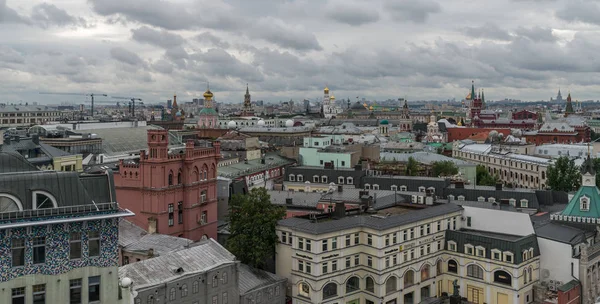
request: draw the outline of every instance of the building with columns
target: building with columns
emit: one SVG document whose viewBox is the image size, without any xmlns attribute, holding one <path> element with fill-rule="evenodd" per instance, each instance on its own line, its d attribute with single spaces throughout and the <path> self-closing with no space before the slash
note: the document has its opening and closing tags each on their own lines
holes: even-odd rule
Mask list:
<svg viewBox="0 0 600 304">
<path fill-rule="evenodd" d="M 533 302 L 533 285 L 538 282 L 539 249 L 532 225 L 528 215 L 504 211 L 462 206 L 450 203 L 408 208 L 397 204 L 391 207 L 381 209 L 376 206 L 363 206 L 363 213 L 337 212 L 344 204 L 337 204 L 334 211 L 326 215 L 311 215 L 281 220 L 277 228 L 280 239 L 277 249 L 277 274 L 288 278 L 288 292 L 294 304 L 322 303 L 411 304 L 453 293 L 456 280 L 460 295 L 472 303 L 512 304 Z M 511 226 L 502 225 L 510 220 Z"/>
<path fill-rule="evenodd" d="M 217 164 L 220 157 L 220 143 L 197 142 L 190 140 L 179 153 L 169 153 L 168 144 L 168 132 L 164 130 L 149 130 L 147 134 L 148 138 L 148 151 L 141 150 L 138 162 L 130 162 L 121 160 L 118 171 L 115 175 L 115 187 L 119 198 L 125 206 L 137 214 L 129 220 L 149 232 L 171 235 L 190 239 L 195 241 L 206 238 L 217 238 L 217 196 L 216 192 Z"/>
</svg>

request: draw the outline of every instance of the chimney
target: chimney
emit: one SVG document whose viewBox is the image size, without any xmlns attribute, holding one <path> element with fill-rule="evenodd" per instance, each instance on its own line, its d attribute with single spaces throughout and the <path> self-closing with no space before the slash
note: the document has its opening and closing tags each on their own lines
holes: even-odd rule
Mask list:
<svg viewBox="0 0 600 304">
<path fill-rule="evenodd" d="M 496 186 L 496 190 L 498 191 L 502 191 L 503 189 L 503 184 L 501 182 L 497 182 L 495 186 Z"/>
<path fill-rule="evenodd" d="M 343 185 L 338 185 L 338 192 L 343 192 Z"/>
<path fill-rule="evenodd" d="M 148 218 L 148 233 L 151 234 L 155 234 L 157 229 L 157 219 L 153 217 L 149 217 L 151 218 Z"/>
<path fill-rule="evenodd" d="M 290 205 L 293 204 L 293 199 L 291 198 L 286 198 L 286 204 Z"/>
<path fill-rule="evenodd" d="M 155 257 L 154 256 L 154 250 L 153 248 L 149 248 L 147 254 L 149 258 Z"/>
<path fill-rule="evenodd" d="M 37 134 L 33 134 L 32 137 L 32 141 L 35 145 L 39 145 L 39 135 Z"/>
</svg>

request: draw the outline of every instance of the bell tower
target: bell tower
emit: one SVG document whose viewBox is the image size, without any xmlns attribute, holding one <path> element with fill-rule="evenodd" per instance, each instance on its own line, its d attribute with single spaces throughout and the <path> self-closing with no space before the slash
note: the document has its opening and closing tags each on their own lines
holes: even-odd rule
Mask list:
<svg viewBox="0 0 600 304">
<path fill-rule="evenodd" d="M 149 155 L 148 160 L 163 160 L 168 158 L 168 130 L 148 130 L 147 137 L 148 144 L 149 150 Z"/>
</svg>

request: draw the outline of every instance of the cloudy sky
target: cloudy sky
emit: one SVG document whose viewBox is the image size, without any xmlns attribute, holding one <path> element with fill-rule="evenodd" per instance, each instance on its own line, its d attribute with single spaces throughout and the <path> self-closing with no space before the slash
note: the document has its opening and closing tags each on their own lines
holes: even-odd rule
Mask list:
<svg viewBox="0 0 600 304">
<path fill-rule="evenodd" d="M 517 98 L 527 100 L 549 99 L 561 87 L 564 93 L 570 89 L 574 99 L 600 99 L 600 1 L 591 0 L 245 0 L 52 0 L 47 2 L 34 0 L 0 0 L 0 102 L 33 102 L 79 101 L 86 97 L 39 95 L 39 91 L 92 92 L 141 97 L 146 101 L 164 101 L 176 92 L 179 99 L 187 100 L 202 95 L 208 80 L 217 100 L 225 102 L 242 102 L 246 83 L 249 83 L 253 98 L 268 101 L 314 99 L 322 96 L 322 88 L 327 84 L 338 99 L 359 96 L 371 99 L 407 97 L 411 99 L 435 99 L 464 98 L 473 78 L 478 87 L 485 87 L 487 99 Z"/>
</svg>

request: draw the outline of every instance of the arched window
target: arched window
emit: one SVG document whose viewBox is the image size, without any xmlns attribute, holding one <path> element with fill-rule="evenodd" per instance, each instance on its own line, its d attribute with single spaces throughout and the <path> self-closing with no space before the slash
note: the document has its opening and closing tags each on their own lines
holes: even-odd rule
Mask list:
<svg viewBox="0 0 600 304">
<path fill-rule="evenodd" d="M 170 290 L 169 295 L 169 299 L 170 301 L 174 301 L 176 298 L 176 290 L 173 286 Z"/>
<path fill-rule="evenodd" d="M 524 284 L 527 284 L 528 282 L 528 270 L 526 267 L 523 271 L 523 276 Z"/>
<path fill-rule="evenodd" d="M 303 182 L 303 175 L 299 174 L 296 176 L 297 181 L 299 182 Z"/>
<path fill-rule="evenodd" d="M 154 303 L 154 299 L 153 295 L 148 295 L 147 299 L 146 304 L 152 304 Z"/>
<path fill-rule="evenodd" d="M 227 272 L 223 272 L 222 275 L 222 282 L 223 284 L 227 284 L 228 282 L 228 276 Z"/>
<path fill-rule="evenodd" d="M 199 283 L 198 281 L 194 281 L 192 287 L 193 285 L 193 293 L 195 294 L 199 292 Z"/>
<path fill-rule="evenodd" d="M 173 173 L 174 172 L 170 171 L 168 177 L 168 183 L 169 187 L 171 185 L 173 185 Z"/>
<path fill-rule="evenodd" d="M 193 170 L 193 179 L 195 182 L 199 181 L 200 175 L 199 176 L 199 171 L 198 167 L 195 166 Z"/>
<path fill-rule="evenodd" d="M 310 287 L 307 283 L 303 283 L 303 282 L 299 284 L 298 288 L 298 292 L 300 296 L 309 297 L 310 297 Z"/>
<path fill-rule="evenodd" d="M 215 275 L 212 280 L 212 287 L 217 287 L 218 285 L 218 277 L 219 276 Z"/>
<path fill-rule="evenodd" d="M 293 174 L 289 174 L 289 181 L 293 181 L 291 182 L 295 181 L 295 175 Z"/>
<path fill-rule="evenodd" d="M 365 184 L 364 187 L 365 190 L 370 190 L 371 188 L 370 184 Z"/>
<path fill-rule="evenodd" d="M 182 182 L 182 174 L 181 170 L 178 171 L 177 180 L 177 184 L 181 184 Z"/>
<path fill-rule="evenodd" d="M 405 272 L 404 277 L 404 288 L 406 288 L 413 285 L 415 281 L 414 278 L 415 275 L 413 270 L 409 270 Z"/>
<path fill-rule="evenodd" d="M 19 199 L 13 195 L 0 193 L 0 213 L 3 212 L 13 212 L 22 211 L 23 209 L 22 205 Z"/>
<path fill-rule="evenodd" d="M 374 288 L 375 282 L 374 284 L 374 279 L 370 277 L 367 277 L 366 280 L 366 288 L 365 286 L 366 291 L 370 292 L 374 292 Z"/>
<path fill-rule="evenodd" d="M 529 277 L 529 281 L 531 282 L 533 278 L 533 270 L 532 266 L 529 266 L 529 272 L 528 270 Z"/>
<path fill-rule="evenodd" d="M 467 266 L 467 276 L 476 278 L 481 279 L 483 279 L 484 273 L 483 269 L 480 266 L 473 264 Z"/>
<path fill-rule="evenodd" d="M 35 209 L 39 209 L 58 208 L 57 203 L 54 197 L 49 193 L 45 191 L 34 191 L 32 192 L 33 196 L 33 208 Z"/>
<path fill-rule="evenodd" d="M 458 271 L 458 266 L 456 261 L 451 259 L 452 260 L 448 260 L 447 265 L 448 263 L 448 272 L 451 273 L 457 273 Z"/>
<path fill-rule="evenodd" d="M 338 179 L 338 184 L 344 184 L 344 180 L 345 180 L 343 176 L 339 176 Z"/>
<path fill-rule="evenodd" d="M 182 299 L 183 297 L 187 297 L 188 293 L 188 291 L 187 284 L 183 284 L 181 288 L 181 295 Z"/>
<path fill-rule="evenodd" d="M 351 177 L 347 177 L 346 180 L 346 184 L 353 184 L 353 178 Z"/>
<path fill-rule="evenodd" d="M 421 272 L 421 282 L 429 279 L 430 277 L 430 266 L 427 264 L 426 264 L 422 267 Z"/>
<path fill-rule="evenodd" d="M 437 276 L 443 273 L 443 267 L 442 260 L 438 260 L 436 264 L 436 276 Z"/>
<path fill-rule="evenodd" d="M 326 176 L 322 176 L 321 179 L 321 183 L 327 183 L 328 181 L 328 177 Z"/>
<path fill-rule="evenodd" d="M 315 183 L 319 183 L 319 176 L 318 175 L 314 175 L 313 178 L 313 182 Z"/>
<path fill-rule="evenodd" d="M 494 272 L 494 282 L 506 285 L 512 285 L 512 279 L 511 275 L 507 273 L 508 272 L 501 270 L 497 270 L 499 271 Z"/>
<path fill-rule="evenodd" d="M 329 283 L 323 287 L 323 300 L 328 299 L 334 297 L 338 295 L 337 291 L 337 287 L 336 283 Z"/>
<path fill-rule="evenodd" d="M 386 282 L 386 294 L 388 294 L 396 291 L 397 289 L 397 278 L 394 276 L 390 276 Z"/>
<path fill-rule="evenodd" d="M 352 276 L 346 283 L 346 293 L 350 293 L 356 291 L 360 289 L 359 286 L 359 278 L 355 276 Z"/>
</svg>

